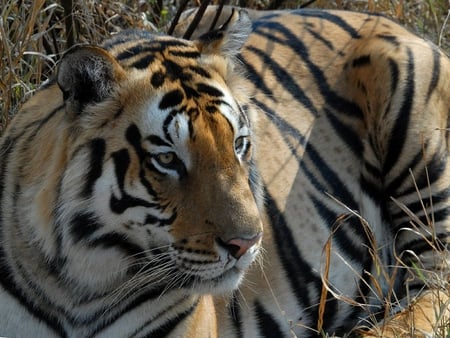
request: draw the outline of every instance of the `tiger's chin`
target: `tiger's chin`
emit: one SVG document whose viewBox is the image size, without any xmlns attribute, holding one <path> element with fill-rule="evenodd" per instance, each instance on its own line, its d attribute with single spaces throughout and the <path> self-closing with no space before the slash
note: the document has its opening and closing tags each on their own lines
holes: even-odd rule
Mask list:
<svg viewBox="0 0 450 338">
<path fill-rule="evenodd" d="M 246 273 L 254 262 L 258 254 L 259 249 L 256 249 L 237 260 L 233 259 L 229 260 L 221 269 L 205 269 L 200 272 L 186 271 L 185 274 L 190 276 L 187 278 L 189 281 L 186 286 L 193 294 L 206 294 L 223 295 L 235 291 L 241 283 Z"/>
<path fill-rule="evenodd" d="M 190 289 L 193 293 L 198 294 L 207 294 L 222 295 L 230 293 L 237 289 L 241 283 L 244 277 L 246 271 L 240 269 L 236 267 L 232 267 L 231 269 L 225 271 L 224 273 L 217 277 L 211 278 L 202 278 L 198 276 L 194 276 Z"/>
</svg>

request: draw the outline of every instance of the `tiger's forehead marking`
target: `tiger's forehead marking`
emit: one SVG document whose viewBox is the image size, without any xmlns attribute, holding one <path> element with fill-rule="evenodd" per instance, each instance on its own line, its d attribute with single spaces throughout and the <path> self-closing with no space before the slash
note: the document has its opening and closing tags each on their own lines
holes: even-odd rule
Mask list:
<svg viewBox="0 0 450 338">
<path fill-rule="evenodd" d="M 186 61 L 189 59 L 194 59 L 199 57 L 200 53 L 192 42 L 177 39 L 169 37 L 145 36 L 144 38 L 138 39 L 132 37 L 123 39 L 118 41 L 113 39 L 110 43 L 104 46 L 121 64 L 123 66 L 129 68 L 146 69 L 153 63 L 158 60 L 173 59 L 177 57 L 181 57 Z"/>
<path fill-rule="evenodd" d="M 128 35 L 124 35 L 120 38 L 113 39 L 104 46 L 119 62 L 124 68 L 134 68 L 149 73 L 150 83 L 155 90 L 161 89 L 167 91 L 161 100 L 159 108 L 162 110 L 180 105 L 183 100 L 194 99 L 194 104 L 189 106 L 185 111 L 189 111 L 193 106 L 203 105 L 200 108 L 212 113 L 218 111 L 218 105 L 228 104 L 235 112 L 241 112 L 228 90 L 223 82 L 219 83 L 208 68 L 204 66 L 201 60 L 201 54 L 193 42 L 165 36 L 157 36 L 131 31 Z"/>
<path fill-rule="evenodd" d="M 195 138 L 196 132 L 195 125 L 200 116 L 206 120 L 214 120 L 214 115 L 219 114 L 223 115 L 228 123 L 231 130 L 235 133 L 248 126 L 248 118 L 239 106 L 235 102 L 230 92 L 225 89 L 220 96 L 199 95 L 198 97 L 187 99 L 185 94 L 181 88 L 176 88 L 168 92 L 164 92 L 151 99 L 147 107 L 141 123 L 147 129 L 156 132 L 159 130 L 159 136 L 164 138 L 168 143 L 175 143 L 174 137 L 180 142 L 183 138 L 186 143 L 189 138 Z M 213 91 L 219 91 L 215 87 Z"/>
<path fill-rule="evenodd" d="M 205 78 L 211 78 L 211 74 L 203 67 L 199 63 L 201 55 L 195 45 L 191 42 L 168 37 L 154 37 L 151 39 L 147 36 L 143 39 L 138 39 L 117 41 L 106 46 L 124 68 L 134 68 L 139 70 L 148 71 L 152 73 L 150 82 L 155 89 L 159 88 L 167 81 L 173 82 L 176 81 L 186 82 L 192 81 L 194 76 L 198 75 Z"/>
<path fill-rule="evenodd" d="M 167 92 L 161 92 L 149 99 L 149 102 L 139 124 L 143 133 L 143 137 L 147 140 L 145 148 L 149 147 L 146 151 L 153 153 L 175 151 L 178 157 L 184 162 L 186 169 L 190 170 L 198 158 L 193 144 L 204 147 L 221 144 L 234 150 L 234 140 L 238 134 L 248 134 L 248 126 L 246 116 L 234 100 L 233 96 L 227 88 L 220 88 L 210 85 L 216 95 L 209 95 L 204 93 L 186 100 L 186 95 L 179 86 Z M 206 137 L 197 138 L 202 135 L 210 135 Z M 199 91 L 202 92 L 204 88 Z"/>
<path fill-rule="evenodd" d="M 174 147 L 182 153 L 185 161 L 189 163 L 189 155 L 188 144 L 194 139 L 201 128 L 211 129 L 210 134 L 219 134 L 219 129 L 212 126 L 215 122 L 214 114 L 222 114 L 228 124 L 231 135 L 235 135 L 249 124 L 248 118 L 236 102 L 222 77 L 211 66 L 207 66 L 194 43 L 169 37 L 141 37 L 131 36 L 129 40 L 116 41 L 107 47 L 124 68 L 136 70 L 146 75 L 149 84 L 155 91 L 150 100 L 141 124 L 145 130 L 149 132 L 150 140 L 157 140 L 161 149 L 161 140 Z M 200 116 L 209 123 L 198 123 L 197 120 Z M 221 137 L 221 134 L 213 137 Z"/>
</svg>

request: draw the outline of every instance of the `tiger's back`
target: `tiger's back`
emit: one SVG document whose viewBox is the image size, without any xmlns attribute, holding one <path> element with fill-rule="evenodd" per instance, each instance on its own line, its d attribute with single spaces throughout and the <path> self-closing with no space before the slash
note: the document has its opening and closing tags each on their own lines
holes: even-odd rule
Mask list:
<svg viewBox="0 0 450 338">
<path fill-rule="evenodd" d="M 448 249 L 450 224 L 448 208 L 450 181 L 448 158 L 448 117 L 450 106 L 450 62 L 438 48 L 382 16 L 340 11 L 298 10 L 266 12 L 250 11 L 253 22 L 253 32 L 241 51 L 241 59 L 245 66 L 252 99 L 258 118 L 257 164 L 263 180 L 270 227 L 265 227 L 264 268 L 252 270 L 240 293 L 231 299 L 229 326 L 234 334 L 252 337 L 314 336 L 321 331 L 342 334 L 359 325 L 368 327 L 406 307 L 407 302 L 425 285 L 444 289 L 441 300 L 416 311 L 417 322 L 423 323 L 411 334 L 436 330 L 435 313 L 449 318 L 439 309 L 447 305 L 445 286 L 449 265 Z M 210 9 L 195 35 L 209 27 L 216 10 Z M 402 334 L 415 325 L 409 319 L 409 327 L 401 327 L 394 333 L 386 331 L 381 335 Z M 229 15 L 227 7 L 221 17 L 224 21 Z M 188 22 L 193 12 L 186 12 Z M 180 24 L 180 34 L 186 24 Z"/>
<path fill-rule="evenodd" d="M 253 102 L 259 113 L 259 149 L 271 149 L 259 152 L 257 161 L 264 182 L 269 216 L 271 220 L 273 243 L 265 246 L 266 251 L 274 253 L 267 258 L 266 282 L 258 277 L 266 292 L 255 297 L 256 310 L 246 321 L 251 324 L 242 330 L 249 332 L 258 329 L 263 337 L 275 326 L 282 332 L 292 330 L 302 337 L 321 329 L 327 332 L 347 332 L 355 325 L 369 325 L 364 321 L 375 314 L 382 317 L 383 306 L 392 307 L 390 313 L 397 311 L 397 299 L 413 294 L 424 285 L 410 263 L 417 259 L 425 277 L 442 268 L 448 269 L 449 258 L 445 251 L 449 240 L 450 222 L 448 209 L 450 180 L 448 157 L 448 117 L 450 106 L 450 64 L 448 58 L 433 45 L 417 37 L 383 17 L 344 12 L 304 10 L 288 14 L 268 16 L 254 22 L 254 32 L 243 49 L 242 56 L 254 88 Z M 275 270 L 273 266 L 282 266 L 283 277 Z M 257 323 L 257 317 L 266 319 Z"/>
</svg>

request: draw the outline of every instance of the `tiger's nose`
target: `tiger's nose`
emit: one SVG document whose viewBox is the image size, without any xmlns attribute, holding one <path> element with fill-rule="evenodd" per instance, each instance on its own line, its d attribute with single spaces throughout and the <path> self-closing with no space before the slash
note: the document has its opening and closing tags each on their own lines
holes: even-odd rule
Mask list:
<svg viewBox="0 0 450 338">
<path fill-rule="evenodd" d="M 231 256 L 233 256 L 236 260 L 243 256 L 246 252 L 260 240 L 262 236 L 262 232 L 259 232 L 257 235 L 249 239 L 243 238 L 233 238 L 227 241 L 225 241 L 220 238 L 217 239 L 218 244 L 227 250 Z"/>
</svg>

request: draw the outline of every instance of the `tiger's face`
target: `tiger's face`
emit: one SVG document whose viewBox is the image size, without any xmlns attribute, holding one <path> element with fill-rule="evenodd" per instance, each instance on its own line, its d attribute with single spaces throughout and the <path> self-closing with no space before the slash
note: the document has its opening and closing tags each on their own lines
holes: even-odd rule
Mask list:
<svg viewBox="0 0 450 338">
<path fill-rule="evenodd" d="M 138 42 L 162 49 L 146 61 L 145 67 L 130 66 L 128 62 L 137 62 L 138 55 L 121 56 L 112 46 L 109 52 L 96 47 L 82 47 L 68 54 L 60 66 L 58 82 L 63 94 L 68 115 L 74 120 L 75 140 L 60 188 L 58 223 L 69 225 L 63 238 L 63 250 L 70 267 L 66 274 L 88 288 L 114 287 L 118 279 L 135 288 L 150 287 L 162 291 L 177 288 L 184 288 L 198 292 L 226 292 L 236 288 L 244 273 L 257 256 L 262 234 L 262 223 L 259 212 L 257 173 L 252 166 L 253 136 L 249 118 L 228 87 L 225 60 L 216 56 L 203 56 L 195 44 L 173 39 Z M 100 78 L 86 81 L 86 75 Z M 174 49 L 165 46 L 176 45 Z"/>
</svg>

